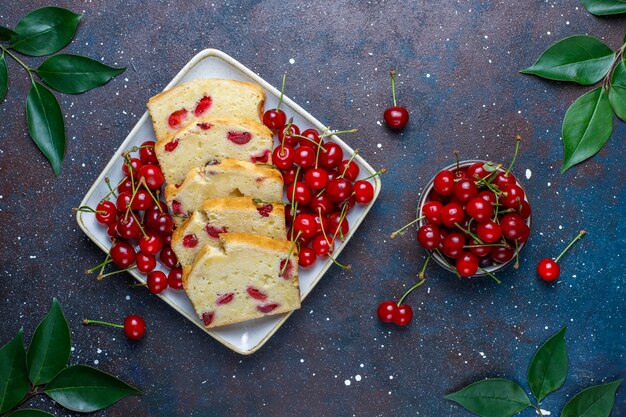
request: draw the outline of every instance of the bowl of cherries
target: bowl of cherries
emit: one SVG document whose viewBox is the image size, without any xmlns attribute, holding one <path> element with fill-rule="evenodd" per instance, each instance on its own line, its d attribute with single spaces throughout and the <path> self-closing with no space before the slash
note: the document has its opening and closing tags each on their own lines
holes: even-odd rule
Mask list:
<svg viewBox="0 0 626 417">
<path fill-rule="evenodd" d="M 418 227 L 417 238 L 420 245 L 429 252 L 436 263 L 461 277 L 475 277 L 488 275 L 497 280 L 495 273 L 513 264 L 517 268 L 519 264 L 519 254 L 529 238 L 532 218 L 530 205 L 527 194 L 523 186 L 511 172 L 510 168 L 505 170 L 501 165 L 479 160 L 469 160 L 452 164 L 439 171 L 425 187 L 418 205 Z"/>
</svg>

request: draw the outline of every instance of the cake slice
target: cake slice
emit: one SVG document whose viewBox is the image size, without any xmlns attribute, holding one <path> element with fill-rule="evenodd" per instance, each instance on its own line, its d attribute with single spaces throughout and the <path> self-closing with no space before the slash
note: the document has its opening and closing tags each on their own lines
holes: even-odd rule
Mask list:
<svg viewBox="0 0 626 417">
<path fill-rule="evenodd" d="M 173 184 L 168 184 L 165 189 L 165 195 L 166 201 L 173 215 L 176 224 L 179 225 L 195 211 L 202 211 L 202 204 L 207 198 L 226 197 L 236 197 L 245 196 L 259 199 L 268 202 L 274 202 L 281 201 L 283 192 L 283 180 L 279 171 L 265 166 L 258 166 L 252 163 L 230 159 L 224 159 L 221 163 L 191 170 L 182 184 L 178 187 Z"/>
<path fill-rule="evenodd" d="M 243 233 L 226 233 L 220 235 L 221 247 L 207 245 L 201 250 L 183 283 L 196 312 L 207 328 L 221 326 L 294 310 L 300 308 L 300 295 L 298 281 L 297 250 L 291 241 L 275 240 L 267 237 Z"/>
<path fill-rule="evenodd" d="M 226 158 L 236 159 L 253 162 L 271 163 L 271 155 L 273 143 L 273 138 L 271 130 L 256 121 L 247 119 L 219 118 L 202 118 L 173 133 L 166 138 L 157 142 L 155 146 L 156 155 L 158 159 L 166 181 L 170 184 L 180 184 L 191 169 L 219 162 Z"/>
<path fill-rule="evenodd" d="M 196 257 L 197 253 L 207 244 L 216 247 L 220 246 L 219 233 L 240 232 L 266 236 L 273 239 L 286 240 L 286 230 L 284 208 L 283 204 L 258 204 L 248 197 L 210 198 L 203 203 L 203 212 L 197 211 L 173 232 L 171 245 L 183 269 L 183 277 L 187 274 Z"/>
<path fill-rule="evenodd" d="M 262 116 L 265 97 L 265 91 L 257 85 L 247 82 L 214 78 L 194 80 L 177 86 L 163 92 L 149 99 L 147 106 L 152 119 L 155 133 L 157 140 L 162 140 L 178 130 L 202 117 L 226 117 L 245 118 L 260 121 Z"/>
</svg>

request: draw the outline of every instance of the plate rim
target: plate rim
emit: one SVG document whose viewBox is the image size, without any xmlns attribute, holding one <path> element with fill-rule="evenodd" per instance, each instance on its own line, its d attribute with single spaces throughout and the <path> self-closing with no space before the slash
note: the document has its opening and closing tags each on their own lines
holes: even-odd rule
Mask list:
<svg viewBox="0 0 626 417">
<path fill-rule="evenodd" d="M 173 78 L 162 91 L 168 90 L 179 83 L 181 79 L 201 61 L 210 57 L 217 57 L 243 73 L 254 82 L 276 97 L 280 97 L 280 91 L 244 65 L 223 51 L 209 47 L 197 53 Z M 242 355 L 250 355 L 256 352 L 266 343 L 296 310 L 286 313 L 258 343 L 249 349 L 241 349 L 216 334 L 211 330 L 205 328 L 195 316 L 191 317 L 173 302 L 161 294 L 156 294 L 159 298 L 206 333 L 228 348 Z M 133 140 L 145 122 L 149 122 L 149 116 L 147 110 L 133 127 L 101 172 L 85 195 L 80 204 L 83 207 L 92 197 L 99 185 L 103 182 L 106 175 L 118 161 L 118 159 Z M 375 176 L 373 180 L 375 184 L 374 197 L 371 202 L 364 206 L 362 212 L 350 229 L 345 239 L 334 254 L 337 258 L 371 209 L 380 194 L 382 183 L 379 176 Z M 283 101 L 311 125 L 322 131 L 328 128 L 316 118 L 284 94 Z M 83 211 L 77 211 L 76 220 L 82 231 L 99 247 L 107 254 L 108 250 L 85 224 L 82 218 Z M 324 266 L 312 281 L 307 292 L 301 295 L 302 302 L 314 289 L 333 263 L 329 258 Z M 376 172 L 373 167 L 362 158 L 360 154 L 356 154 L 354 158 L 370 175 Z M 355 150 L 334 134 L 329 137 L 353 155 Z M 127 272 L 141 283 L 145 283 L 145 278 L 134 270 Z"/>
</svg>

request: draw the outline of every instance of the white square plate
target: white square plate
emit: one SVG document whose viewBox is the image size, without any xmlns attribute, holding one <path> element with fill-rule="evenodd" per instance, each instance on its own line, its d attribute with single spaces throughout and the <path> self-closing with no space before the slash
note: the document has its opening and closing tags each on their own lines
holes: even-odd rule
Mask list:
<svg viewBox="0 0 626 417">
<path fill-rule="evenodd" d="M 241 354 L 250 354 L 256 351 L 269 339 L 291 314 L 274 315 L 251 321 L 209 330 L 205 329 L 201 320 L 197 317 L 185 292 L 168 289 L 159 296 L 167 303 L 207 333 L 229 348 Z M 281 92 L 227 54 L 215 49 L 206 49 L 195 56 L 176 76 L 165 89 L 199 78 L 222 78 L 253 82 L 265 89 L 267 95 L 265 108 L 275 108 Z M 151 122 L 146 112 L 134 127 L 88 192 L 80 205 L 95 207 L 108 190 L 104 180 L 107 176 L 116 185 L 122 178 L 122 152 L 149 140 L 155 140 Z M 103 250 L 108 253 L 111 243 L 107 235 L 105 227 L 99 224 L 92 213 L 77 212 L 77 221 L 82 230 Z M 357 205 L 347 214 L 350 229 L 345 241 L 336 243 L 334 257 L 338 256 L 362 221 L 378 196 L 381 186 L 380 178 L 377 176 L 370 180 L 374 184 L 375 192 L 374 199 L 367 206 Z M 332 264 L 331 260 L 327 258 L 318 260 L 311 268 L 298 270 L 302 300 L 308 295 Z M 281 107 L 300 129 L 314 128 L 324 132 L 325 126 L 298 105 L 285 96 Z M 360 179 L 376 172 L 358 155 L 353 159 L 360 166 Z M 352 155 L 353 150 L 336 136 L 329 138 L 341 146 L 345 156 Z M 140 283 L 145 283 L 145 276 L 134 270 L 130 272 Z"/>
</svg>

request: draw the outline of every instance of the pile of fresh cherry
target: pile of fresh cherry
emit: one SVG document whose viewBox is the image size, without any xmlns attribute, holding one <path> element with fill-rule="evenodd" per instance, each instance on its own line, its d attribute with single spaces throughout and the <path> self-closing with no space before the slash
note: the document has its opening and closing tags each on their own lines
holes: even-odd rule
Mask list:
<svg viewBox="0 0 626 417">
<path fill-rule="evenodd" d="M 330 131 L 320 132 L 312 128 L 302 131 L 280 108 L 283 97 L 282 92 L 277 108 L 264 112 L 263 123 L 278 136 L 278 144 L 273 151 L 272 158 L 273 165 L 282 172 L 288 201 L 285 207 L 286 222 L 289 228 L 288 237 L 299 245 L 299 266 L 304 267 L 311 267 L 318 258 L 329 257 L 339 265 L 332 256 L 335 239 L 344 239 L 350 229 L 346 215 L 357 204 L 368 204 L 374 199 L 374 188 L 369 179 L 384 172 L 383 170 L 369 177 L 358 180 L 360 169 L 354 160 L 356 153 L 346 158 L 340 145 L 323 139 L 338 133 L 356 132 L 356 129 L 337 132 Z"/>
<path fill-rule="evenodd" d="M 122 154 L 124 161 L 122 166 L 123 178 L 115 187 L 111 186 L 109 179 L 105 180 L 110 190 L 97 205 L 95 209 L 90 207 L 81 207 L 77 210 L 95 213 L 96 220 L 106 228 L 112 244 L 104 262 L 89 270 L 88 272 L 98 271 L 98 279 L 124 271 L 135 269 L 139 272 L 147 275 L 146 285 L 150 291 L 156 294 L 161 293 L 168 287 L 177 290 L 182 289 L 182 272 L 175 254 L 170 246 L 174 223 L 165 203 L 160 198 L 160 191 L 164 181 L 164 177 L 155 154 L 153 141 L 146 141 L 140 146 Z M 112 263 L 121 269 L 104 274 L 105 267 Z M 157 256 L 163 267 L 167 268 L 168 273 L 156 269 L 157 265 Z M 137 152 L 134 156 L 131 152 Z"/>
</svg>

